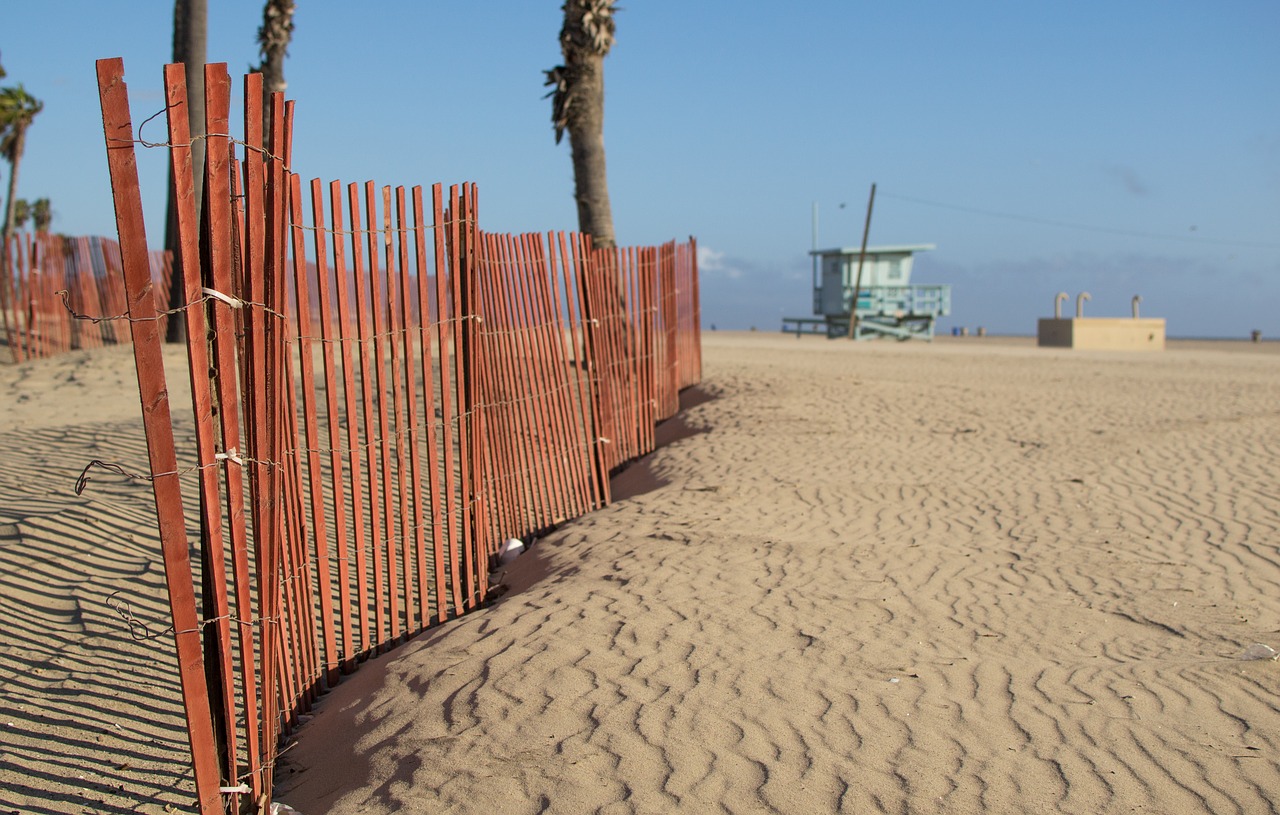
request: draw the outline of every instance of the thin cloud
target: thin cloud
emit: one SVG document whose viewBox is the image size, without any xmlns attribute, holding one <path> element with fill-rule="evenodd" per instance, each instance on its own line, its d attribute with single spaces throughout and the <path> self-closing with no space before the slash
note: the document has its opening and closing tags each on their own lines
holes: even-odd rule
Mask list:
<svg viewBox="0 0 1280 815">
<path fill-rule="evenodd" d="M 728 262 L 725 253 L 703 245 L 698 245 L 698 267 L 700 272 L 710 273 L 730 279 L 736 280 L 742 278 L 744 274 L 743 270 L 735 264 Z"/>
</svg>

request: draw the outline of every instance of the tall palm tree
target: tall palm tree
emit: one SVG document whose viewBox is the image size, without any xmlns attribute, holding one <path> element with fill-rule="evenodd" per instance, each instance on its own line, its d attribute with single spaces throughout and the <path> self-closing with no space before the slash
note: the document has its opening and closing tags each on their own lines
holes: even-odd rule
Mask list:
<svg viewBox="0 0 1280 815">
<path fill-rule="evenodd" d="M 10 173 L 3 231 L 6 241 L 12 231 L 14 223 L 14 207 L 19 167 L 25 148 L 26 133 L 34 118 L 42 111 L 43 103 L 33 97 L 20 84 L 15 87 L 0 89 L 0 155 L 10 164 Z M 7 273 L 7 257 L 5 261 Z"/>
<path fill-rule="evenodd" d="M 205 140 L 201 137 L 205 134 L 204 69 L 207 47 L 207 0 L 174 0 L 172 63 L 184 65 L 188 100 L 188 120 L 192 141 L 191 145 L 195 200 L 198 224 L 202 201 L 205 148 Z M 168 308 L 177 309 L 183 306 L 185 301 L 184 271 L 181 265 L 177 224 L 177 205 L 173 182 L 173 170 L 171 162 L 169 173 L 168 205 L 165 234 L 165 248 L 173 253 L 173 278 L 171 283 Z M 166 340 L 170 342 L 185 341 L 185 319 L 169 319 Z"/>
<path fill-rule="evenodd" d="M 558 144 L 566 130 L 570 140 L 580 231 L 592 237 L 594 246 L 608 248 L 616 245 L 607 185 L 603 131 L 604 107 L 604 85 L 603 60 L 615 41 L 615 0 L 566 0 L 563 6 L 564 20 L 559 36 L 565 63 L 546 72 L 546 85 L 552 86 L 553 108 L 552 119 Z"/>
<path fill-rule="evenodd" d="M 285 92 L 287 85 L 284 76 L 284 62 L 294 29 L 293 18 L 296 8 L 295 0 L 265 0 L 263 22 L 258 31 L 258 39 L 262 61 L 259 65 L 251 70 L 263 74 L 264 123 L 269 119 L 270 93 Z"/>
<path fill-rule="evenodd" d="M 43 103 L 33 97 L 20 85 L 0 89 L 0 153 L 10 165 L 10 172 L 3 227 L 0 231 L 0 310 L 3 314 L 3 328 L 8 338 L 10 329 L 8 317 L 9 307 L 12 300 L 12 273 L 10 267 L 9 239 L 13 231 L 15 219 L 15 197 L 21 159 L 25 148 L 26 131 L 43 107 Z"/>
</svg>

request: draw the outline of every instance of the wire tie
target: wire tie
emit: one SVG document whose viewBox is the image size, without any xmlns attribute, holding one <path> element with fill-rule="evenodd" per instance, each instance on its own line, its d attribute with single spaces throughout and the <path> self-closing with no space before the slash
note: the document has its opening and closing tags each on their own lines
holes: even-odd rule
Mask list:
<svg viewBox="0 0 1280 815">
<path fill-rule="evenodd" d="M 214 455 L 215 460 L 229 460 L 244 467 L 244 461 L 239 457 L 237 448 L 232 447 L 225 452 L 219 452 Z"/>
<path fill-rule="evenodd" d="M 245 304 L 243 300 L 227 295 L 214 289 L 206 287 L 202 289 L 202 293 L 209 297 L 219 300 L 236 309 L 242 308 Z"/>
</svg>

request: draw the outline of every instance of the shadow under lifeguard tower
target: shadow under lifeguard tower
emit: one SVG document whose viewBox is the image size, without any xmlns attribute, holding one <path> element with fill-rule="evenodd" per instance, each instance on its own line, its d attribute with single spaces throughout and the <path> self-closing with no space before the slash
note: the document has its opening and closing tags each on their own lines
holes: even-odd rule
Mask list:
<svg viewBox="0 0 1280 815">
<path fill-rule="evenodd" d="M 857 321 L 853 338 L 858 340 L 883 337 L 905 340 L 915 338 L 932 339 L 937 318 L 951 313 L 951 289 L 950 285 L 911 285 L 910 280 L 914 253 L 934 249 L 932 244 L 867 247 L 862 263 L 861 286 L 857 277 L 861 249 L 845 247 L 812 251 L 814 311 L 815 317 L 784 317 L 782 330 L 787 333 L 824 333 L 829 337 L 848 336 L 856 297 Z"/>
</svg>

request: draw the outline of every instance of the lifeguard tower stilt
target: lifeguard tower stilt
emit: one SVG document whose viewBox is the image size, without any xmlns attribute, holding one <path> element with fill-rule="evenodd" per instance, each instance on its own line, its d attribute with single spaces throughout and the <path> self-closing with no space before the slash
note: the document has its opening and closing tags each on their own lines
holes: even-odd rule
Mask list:
<svg viewBox="0 0 1280 815">
<path fill-rule="evenodd" d="M 933 339 L 937 317 L 949 315 L 951 308 L 951 287 L 947 285 L 910 285 L 910 278 L 914 253 L 934 249 L 934 244 L 867 247 L 863 264 L 862 286 L 857 290 L 855 340 L 890 337 L 900 340 L 916 338 Z M 848 337 L 850 318 L 854 311 L 856 275 L 861 248 L 843 248 L 813 250 L 814 318 L 783 318 L 783 331 L 790 333 L 824 333 L 829 337 Z"/>
</svg>

